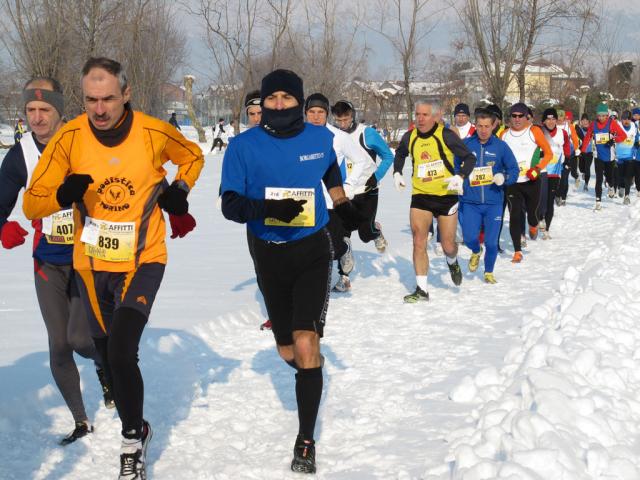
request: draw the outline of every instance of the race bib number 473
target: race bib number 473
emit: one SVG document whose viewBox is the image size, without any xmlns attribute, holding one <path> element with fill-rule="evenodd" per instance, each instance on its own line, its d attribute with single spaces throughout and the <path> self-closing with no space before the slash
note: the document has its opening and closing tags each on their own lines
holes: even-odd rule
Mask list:
<svg viewBox="0 0 640 480">
<path fill-rule="evenodd" d="M 418 165 L 418 177 L 422 178 L 423 182 L 429 182 L 445 178 L 445 168 L 443 160 L 437 160 Z"/>
<path fill-rule="evenodd" d="M 81 241 L 84 242 L 85 254 L 89 256 L 100 260 L 112 262 L 126 262 L 134 259 L 135 249 L 135 222 L 110 222 L 87 217 L 85 223 L 81 237 Z"/>
<path fill-rule="evenodd" d="M 307 200 L 303 207 L 303 211 L 289 223 L 273 218 L 265 218 L 265 225 L 272 226 L 307 227 L 315 227 L 315 190 L 306 188 L 286 188 L 266 187 L 265 192 L 265 199 L 284 200 L 282 199 L 292 198 L 296 200 Z"/>
</svg>

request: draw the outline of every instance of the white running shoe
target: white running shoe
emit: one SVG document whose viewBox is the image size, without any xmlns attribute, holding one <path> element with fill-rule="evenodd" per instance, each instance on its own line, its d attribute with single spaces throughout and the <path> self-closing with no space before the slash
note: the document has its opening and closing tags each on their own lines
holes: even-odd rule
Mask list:
<svg viewBox="0 0 640 480">
<path fill-rule="evenodd" d="M 347 246 L 347 250 L 345 254 L 339 259 L 340 267 L 341 265 L 342 270 L 345 274 L 349 274 L 354 269 L 355 263 L 354 257 L 352 251 L 352 247 L 351 242 L 349 237 L 344 237 L 344 241 Z"/>
<path fill-rule="evenodd" d="M 341 275 L 338 281 L 334 286 L 332 290 L 336 292 L 338 292 L 342 293 L 350 291 L 351 287 L 351 284 L 348 276 L 346 275 Z"/>
<path fill-rule="evenodd" d="M 439 256 L 443 256 L 444 254 L 444 252 L 440 242 L 436 242 L 434 249 L 435 255 Z"/>
<path fill-rule="evenodd" d="M 375 222 L 375 225 L 378 230 L 380 230 L 380 235 L 374 240 L 374 244 L 379 253 L 384 253 L 388 244 L 383 234 L 381 229 L 381 225 L 379 222 Z"/>
<path fill-rule="evenodd" d="M 623 201 L 623 205 L 630 205 L 630 199 L 628 195 L 625 195 Z"/>
<path fill-rule="evenodd" d="M 609 187 L 608 190 L 608 197 L 610 198 L 614 198 L 615 196 L 615 191 L 614 187 Z"/>
<path fill-rule="evenodd" d="M 148 421 L 143 421 L 143 435 L 142 439 L 131 439 L 123 438 L 120 452 L 120 462 L 121 466 L 118 480 L 146 480 L 146 454 L 148 446 L 152 436 L 152 431 Z"/>
<path fill-rule="evenodd" d="M 594 209 L 596 211 L 600 211 L 602 209 L 601 202 L 602 201 L 596 201 Z"/>
</svg>

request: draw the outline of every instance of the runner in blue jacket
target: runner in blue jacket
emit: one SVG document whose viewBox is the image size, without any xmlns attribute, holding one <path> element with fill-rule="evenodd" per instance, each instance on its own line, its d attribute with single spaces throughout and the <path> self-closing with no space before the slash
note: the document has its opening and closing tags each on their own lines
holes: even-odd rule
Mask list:
<svg viewBox="0 0 640 480">
<path fill-rule="evenodd" d="M 516 182 L 519 174 L 518 164 L 509 146 L 492 134 L 495 117 L 490 111 L 478 110 L 476 114 L 476 133 L 463 141 L 467 147 L 476 157 L 476 164 L 472 174 L 464 179 L 463 193 L 460 198 L 459 220 L 462 227 L 464 243 L 472 252 L 468 268 L 472 272 L 477 270 L 482 250 L 478 238 L 481 229 L 484 225 L 486 251 L 484 280 L 488 283 L 496 283 L 493 273 L 498 251 L 498 239 L 502 218 L 504 191 L 504 185 L 510 185 Z M 461 161 L 456 156 L 455 163 L 456 174 L 460 167 Z"/>
</svg>

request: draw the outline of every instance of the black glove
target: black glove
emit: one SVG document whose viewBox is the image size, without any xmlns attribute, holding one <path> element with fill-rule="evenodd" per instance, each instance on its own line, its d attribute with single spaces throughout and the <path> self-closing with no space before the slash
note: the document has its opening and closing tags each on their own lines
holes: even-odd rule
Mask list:
<svg viewBox="0 0 640 480">
<path fill-rule="evenodd" d="M 345 228 L 350 231 L 358 230 L 359 225 L 368 220 L 356 207 L 355 207 L 351 201 L 346 201 L 334 207 L 334 211 L 341 219 Z"/>
<path fill-rule="evenodd" d="M 179 216 L 184 215 L 188 212 L 189 205 L 187 199 L 188 192 L 181 188 L 175 182 L 166 188 L 162 194 L 160 194 L 157 201 L 159 206 L 168 213 Z"/>
<path fill-rule="evenodd" d="M 614 139 L 610 139 L 606 144 L 607 146 L 611 147 L 615 146 L 616 143 Z"/>
<path fill-rule="evenodd" d="M 375 174 L 372 174 L 366 182 L 365 185 L 365 192 L 377 188 L 378 184 L 378 182 L 375 176 Z"/>
<path fill-rule="evenodd" d="M 62 185 L 57 189 L 56 198 L 61 207 L 66 207 L 71 205 L 72 203 L 81 201 L 88 188 L 89 184 L 93 183 L 93 180 L 91 176 L 87 174 L 72 174 L 67 177 Z"/>
<path fill-rule="evenodd" d="M 265 200 L 265 218 L 275 218 L 288 224 L 304 210 L 303 206 L 308 200 L 297 200 L 290 198 L 280 200 L 270 199 Z"/>
</svg>

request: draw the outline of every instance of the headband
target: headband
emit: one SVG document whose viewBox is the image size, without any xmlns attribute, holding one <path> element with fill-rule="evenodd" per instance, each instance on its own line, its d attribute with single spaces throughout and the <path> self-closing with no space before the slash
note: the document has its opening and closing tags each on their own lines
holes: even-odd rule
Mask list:
<svg viewBox="0 0 640 480">
<path fill-rule="evenodd" d="M 32 88 L 23 90 L 22 95 L 23 102 L 25 106 L 32 101 L 41 101 L 50 104 L 57 110 L 58 114 L 62 117 L 64 112 L 64 98 L 62 93 L 39 88 Z"/>
</svg>

